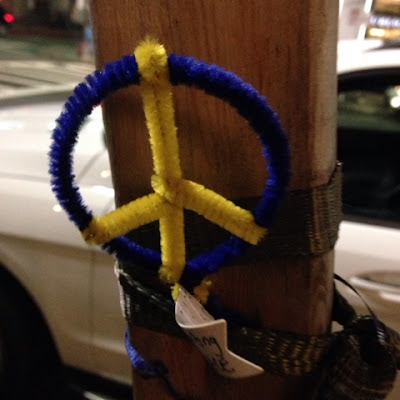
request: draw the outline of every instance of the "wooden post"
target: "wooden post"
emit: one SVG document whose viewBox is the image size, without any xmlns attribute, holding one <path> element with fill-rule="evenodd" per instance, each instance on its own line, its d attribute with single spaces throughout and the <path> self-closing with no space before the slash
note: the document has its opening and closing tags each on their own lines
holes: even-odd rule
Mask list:
<svg viewBox="0 0 400 400">
<path fill-rule="evenodd" d="M 294 1 L 290 0 L 115 0 L 91 0 L 91 9 L 98 67 L 125 54 L 132 54 L 138 43 L 147 35 L 152 35 L 165 45 L 167 51 L 191 56 L 233 71 L 256 88 L 279 114 L 290 139 L 292 154 L 292 172 L 291 189 L 306 189 L 327 183 L 334 169 L 336 156 L 336 81 L 337 1 L 327 0 Z M 225 303 L 266 327 L 307 334 L 322 334 L 330 328 L 333 254 L 329 252 L 320 256 L 270 258 L 258 263 L 227 268 L 214 277 L 216 291 Z M 206 185 L 232 200 L 261 194 L 265 176 L 264 165 L 256 137 L 230 107 L 211 97 L 191 89 L 178 87 L 174 94 L 183 172 L 186 177 Z M 307 399 L 308 382 L 304 379 L 280 377 L 267 374 L 240 380 L 228 380 L 215 374 L 192 344 L 180 339 L 135 326 L 130 336 L 148 358 L 164 360 L 170 372 L 170 378 L 179 391 L 200 400 L 219 399 Z M 118 205 L 151 192 L 152 161 L 138 88 L 118 91 L 105 101 L 105 119 L 116 199 Z M 136 378 L 134 384 L 137 400 L 170 398 L 161 384 Z"/>
</svg>

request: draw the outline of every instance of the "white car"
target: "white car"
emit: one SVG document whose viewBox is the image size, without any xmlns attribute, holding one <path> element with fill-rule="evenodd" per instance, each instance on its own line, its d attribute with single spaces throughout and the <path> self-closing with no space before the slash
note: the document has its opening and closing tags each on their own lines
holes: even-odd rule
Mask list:
<svg viewBox="0 0 400 400">
<path fill-rule="evenodd" d="M 88 248 L 78 232 L 57 203 L 49 185 L 48 158 L 50 135 L 66 94 L 54 91 L 50 96 L 28 97 L 24 102 L 1 100 L 0 123 L 0 377 L 13 366 L 14 379 L 35 378 L 35 372 L 42 368 L 52 368 L 58 357 L 69 366 L 121 382 L 131 383 L 130 367 L 123 342 L 126 324 L 121 315 L 117 284 L 113 271 L 114 259 L 94 248 Z M 398 154 L 400 147 L 400 48 L 386 48 L 382 42 L 343 43 L 339 47 L 339 130 L 339 157 L 344 163 L 344 187 L 345 219 L 340 226 L 340 238 L 336 247 L 336 272 L 353 283 L 365 296 L 368 302 L 385 322 L 400 332 L 400 167 Z M 103 214 L 113 208 L 114 200 L 99 108 L 85 122 L 76 150 L 75 172 L 83 197 L 96 214 Z M 363 305 L 349 292 L 348 297 L 358 307 Z"/>
<path fill-rule="evenodd" d="M 340 225 L 339 239 L 335 248 L 335 271 L 350 282 L 362 295 L 369 305 L 385 323 L 400 333 L 400 159 L 399 155 L 400 143 L 400 47 L 373 40 L 360 42 L 339 42 L 338 54 L 339 93 L 338 98 L 338 159 L 343 162 L 343 202 L 344 220 Z M 341 288 L 348 299 L 361 312 L 366 312 L 365 306 L 356 295 L 345 288 Z M 394 390 L 388 398 L 394 400 L 400 398 L 400 380 L 398 376 Z"/>
<path fill-rule="evenodd" d="M 337 273 L 347 279 L 357 288 L 361 290 L 368 303 L 396 330 L 400 331 L 399 309 L 400 305 L 400 158 L 398 154 L 400 146 L 400 47 L 390 46 L 378 41 L 357 42 L 360 51 L 355 54 L 354 42 L 340 42 L 338 54 L 339 89 L 338 102 L 338 158 L 343 164 L 343 207 L 345 218 L 340 227 L 339 241 L 336 245 L 336 256 L 335 269 Z"/>
</svg>

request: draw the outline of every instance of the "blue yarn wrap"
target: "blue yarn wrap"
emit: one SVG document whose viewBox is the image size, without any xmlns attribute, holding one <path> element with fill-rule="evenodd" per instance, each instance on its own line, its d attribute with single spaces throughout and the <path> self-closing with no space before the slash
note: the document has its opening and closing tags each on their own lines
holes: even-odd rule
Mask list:
<svg viewBox="0 0 400 400">
<path fill-rule="evenodd" d="M 131 344 L 128 329 L 125 334 L 125 345 L 128 356 L 130 359 L 131 363 L 135 368 L 142 378 L 148 379 L 151 378 L 158 378 L 163 382 L 165 387 L 171 396 L 176 400 L 194 400 L 179 393 L 170 380 L 168 376 L 168 370 L 164 363 L 160 360 L 152 361 L 148 361 L 142 357 L 135 347 Z"/>
</svg>

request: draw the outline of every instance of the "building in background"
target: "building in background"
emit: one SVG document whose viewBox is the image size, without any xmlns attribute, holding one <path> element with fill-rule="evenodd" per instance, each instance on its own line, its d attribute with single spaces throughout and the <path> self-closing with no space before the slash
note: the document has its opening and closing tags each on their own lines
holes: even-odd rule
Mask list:
<svg viewBox="0 0 400 400">
<path fill-rule="evenodd" d="M 369 38 L 395 39 L 400 40 L 400 0 L 375 0 L 373 3 L 372 12 L 366 33 L 366 37 Z"/>
<path fill-rule="evenodd" d="M 400 39 L 400 0 L 339 0 L 339 40 L 354 39 L 378 38 L 387 40 Z"/>
<path fill-rule="evenodd" d="M 364 39 L 370 16 L 372 5 L 372 0 L 339 0 L 339 29 L 338 36 L 339 40 L 360 39 Z"/>
<path fill-rule="evenodd" d="M 71 12 L 75 3 L 75 0 L 3 0 L 3 5 L 15 16 L 17 25 L 25 30 L 41 28 L 48 29 L 55 29 L 66 32 L 76 30 L 76 27 L 74 23 L 71 19 Z"/>
<path fill-rule="evenodd" d="M 400 0 L 331 0 L 339 2 L 339 40 L 350 39 L 380 38 L 387 39 L 400 39 Z M 63 32 L 66 34 L 80 33 L 81 27 L 85 25 L 84 23 L 78 24 L 71 14 L 78 4 L 86 4 L 87 0 L 0 0 L 1 4 L 10 12 L 15 16 L 15 24 L 20 27 L 24 27 L 24 31 L 37 28 L 56 30 Z"/>
</svg>

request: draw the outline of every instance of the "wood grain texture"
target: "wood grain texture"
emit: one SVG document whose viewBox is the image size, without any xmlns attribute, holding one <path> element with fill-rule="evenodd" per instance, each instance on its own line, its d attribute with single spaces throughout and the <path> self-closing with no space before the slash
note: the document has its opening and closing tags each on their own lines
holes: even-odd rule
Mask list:
<svg viewBox="0 0 400 400">
<path fill-rule="evenodd" d="M 279 114 L 290 139 L 292 154 L 292 172 L 291 189 L 310 188 L 327 182 L 334 168 L 336 153 L 336 56 L 337 2 L 330 0 L 312 0 L 305 2 L 294 2 L 290 0 L 114 0 L 91 0 L 91 9 L 98 67 L 134 51 L 137 44 L 148 34 L 158 38 L 170 52 L 189 55 L 232 71 L 257 88 Z M 265 326 L 302 333 L 316 334 L 326 332 L 330 323 L 333 253 L 320 256 L 272 259 L 267 257 L 264 262 L 243 267 L 233 266 L 216 275 L 214 289 L 225 303 Z M 231 199 L 260 195 L 266 176 L 258 138 L 228 105 L 193 89 L 178 87 L 174 92 L 182 169 L 185 177 L 199 182 Z M 170 371 L 171 379 L 179 390 L 199 400 L 240 399 L 299 400 L 307 398 L 307 379 L 285 378 L 265 374 L 255 378 L 233 381 L 217 376 L 208 366 L 193 346 L 185 341 L 136 327 L 131 331 L 132 339 L 147 358 L 165 360 Z M 116 92 L 104 102 L 105 119 L 117 204 L 122 204 L 150 192 L 151 156 L 139 92 L 135 87 Z M 162 386 L 135 378 L 136 400 L 169 399 Z"/>
</svg>

